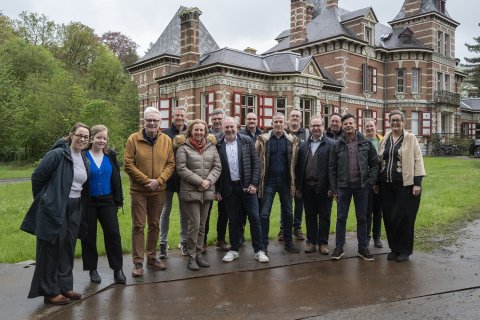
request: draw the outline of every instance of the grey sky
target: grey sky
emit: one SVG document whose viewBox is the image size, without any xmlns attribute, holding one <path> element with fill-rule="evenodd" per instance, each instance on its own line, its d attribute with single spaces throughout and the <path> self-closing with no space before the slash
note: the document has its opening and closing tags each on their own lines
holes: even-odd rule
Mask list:
<svg viewBox="0 0 480 320">
<path fill-rule="evenodd" d="M 155 42 L 181 5 L 188 7 L 196 6 L 203 12 L 201 19 L 220 47 L 229 47 L 239 49 L 244 49 L 248 46 L 256 48 L 260 54 L 276 44 L 274 38 L 282 31 L 289 28 L 290 6 L 290 0 L 144 0 L 140 1 L 122 0 L 16 0 L 0 0 L 0 9 L 3 13 L 11 18 L 17 18 L 21 11 L 35 12 L 46 15 L 57 23 L 67 23 L 71 21 L 78 21 L 92 27 L 99 35 L 107 31 L 119 31 L 129 36 L 140 45 L 139 54 L 143 55 L 150 42 Z M 473 37 L 480 35 L 480 18 L 476 19 L 476 10 L 472 8 L 478 0 L 447 0 L 447 10 L 453 19 L 460 23 L 456 35 L 456 57 L 461 58 L 472 56 L 467 50 L 463 43 L 473 43 Z M 381 22 L 386 23 L 394 18 L 401 8 L 404 0 L 339 0 L 339 6 L 351 11 L 371 6 Z"/>
</svg>

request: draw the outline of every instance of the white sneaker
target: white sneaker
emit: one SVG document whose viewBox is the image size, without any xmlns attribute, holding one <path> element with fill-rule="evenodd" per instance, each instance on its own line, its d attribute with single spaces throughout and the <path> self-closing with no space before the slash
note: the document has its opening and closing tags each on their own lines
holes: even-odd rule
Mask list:
<svg viewBox="0 0 480 320">
<path fill-rule="evenodd" d="M 236 251 L 230 250 L 223 258 L 223 262 L 232 262 L 234 260 L 239 258 L 239 253 Z"/>
<path fill-rule="evenodd" d="M 269 259 L 267 255 L 262 251 L 259 251 L 255 254 L 255 258 L 258 262 L 263 263 L 268 263 L 269 261 Z"/>
</svg>

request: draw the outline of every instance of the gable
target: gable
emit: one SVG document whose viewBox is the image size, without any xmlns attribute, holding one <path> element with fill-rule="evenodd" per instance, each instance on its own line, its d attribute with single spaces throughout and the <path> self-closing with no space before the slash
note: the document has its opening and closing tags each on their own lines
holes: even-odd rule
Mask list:
<svg viewBox="0 0 480 320">
<path fill-rule="evenodd" d="M 314 61 L 315 60 L 311 60 L 305 67 L 301 72 L 302 75 L 310 76 L 314 77 L 318 77 L 324 80 L 324 78 L 321 72 L 318 67 Z"/>
</svg>

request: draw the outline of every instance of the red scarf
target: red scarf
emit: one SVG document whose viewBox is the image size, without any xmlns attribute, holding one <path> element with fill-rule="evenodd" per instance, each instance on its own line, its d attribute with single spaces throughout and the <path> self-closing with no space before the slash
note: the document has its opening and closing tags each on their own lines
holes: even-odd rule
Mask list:
<svg viewBox="0 0 480 320">
<path fill-rule="evenodd" d="M 206 144 L 206 140 L 204 139 L 203 138 L 201 142 L 197 142 L 192 135 L 189 139 L 190 143 L 197 149 L 201 156 L 203 154 Z"/>
</svg>

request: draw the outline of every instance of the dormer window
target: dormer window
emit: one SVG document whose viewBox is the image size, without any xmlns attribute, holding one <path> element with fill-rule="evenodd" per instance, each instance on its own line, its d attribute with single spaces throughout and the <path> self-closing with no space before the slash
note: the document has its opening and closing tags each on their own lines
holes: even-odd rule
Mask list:
<svg viewBox="0 0 480 320">
<path fill-rule="evenodd" d="M 445 14 L 446 10 L 446 0 L 436 0 L 435 3 L 436 1 L 436 6 L 439 12 L 442 12 L 440 13 Z"/>
<path fill-rule="evenodd" d="M 407 44 L 405 45 L 412 44 L 413 40 L 413 31 L 407 27 L 399 34 L 398 38 L 401 40 L 402 44 Z"/>
<path fill-rule="evenodd" d="M 403 44 L 411 44 L 412 42 L 412 36 L 410 35 L 404 35 L 401 37 L 402 43 Z"/>
</svg>

